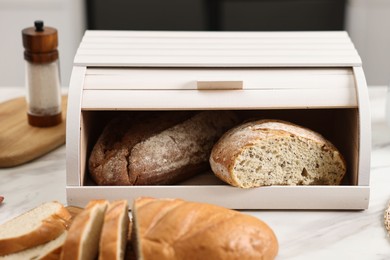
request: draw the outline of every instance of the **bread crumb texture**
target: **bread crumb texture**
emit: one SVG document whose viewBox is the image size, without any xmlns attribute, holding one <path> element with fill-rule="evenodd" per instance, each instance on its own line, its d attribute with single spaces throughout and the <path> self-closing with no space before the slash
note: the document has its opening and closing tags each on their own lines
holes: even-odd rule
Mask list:
<svg viewBox="0 0 390 260">
<path fill-rule="evenodd" d="M 43 221 L 48 219 L 54 214 L 60 210 L 63 206 L 61 204 L 54 202 L 50 202 L 39 206 L 23 214 L 29 218 L 20 216 L 13 219 L 3 224 L 0 229 L 0 239 L 2 239 L 24 235 L 28 232 L 31 232 L 37 229 L 41 226 Z"/>
<path fill-rule="evenodd" d="M 278 121 L 271 122 L 265 120 L 248 123 L 233 130 L 223 136 L 213 151 L 210 161 L 213 171 L 219 178 L 232 185 L 245 188 L 274 185 L 339 185 L 346 172 L 345 162 L 340 153 L 331 143 L 315 132 L 286 122 Z M 228 147 L 235 147 L 235 151 Z"/>
</svg>

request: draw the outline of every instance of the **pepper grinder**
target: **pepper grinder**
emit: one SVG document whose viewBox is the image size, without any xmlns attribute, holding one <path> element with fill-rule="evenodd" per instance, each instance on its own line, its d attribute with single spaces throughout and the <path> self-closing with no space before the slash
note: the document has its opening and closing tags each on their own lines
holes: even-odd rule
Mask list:
<svg viewBox="0 0 390 260">
<path fill-rule="evenodd" d="M 28 122 L 31 126 L 42 127 L 48 127 L 60 124 L 62 120 L 61 111 L 61 96 L 60 81 L 59 64 L 58 60 L 59 54 L 57 49 L 58 43 L 57 29 L 50 27 L 45 27 L 43 21 L 35 21 L 34 26 L 22 30 L 22 36 L 24 49 L 25 69 L 25 80 L 27 91 L 26 102 L 27 100 L 27 114 Z"/>
</svg>

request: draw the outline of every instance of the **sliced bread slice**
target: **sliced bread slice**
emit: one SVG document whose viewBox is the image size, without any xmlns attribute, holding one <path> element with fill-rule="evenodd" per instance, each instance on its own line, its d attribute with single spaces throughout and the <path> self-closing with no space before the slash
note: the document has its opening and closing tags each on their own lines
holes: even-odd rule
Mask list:
<svg viewBox="0 0 390 260">
<path fill-rule="evenodd" d="M 114 201 L 109 205 L 105 215 L 103 227 L 100 240 L 99 253 L 99 260 L 115 260 L 124 259 L 126 251 L 126 247 L 129 224 L 129 211 L 128 204 L 127 200 L 117 200 L 119 201 Z"/>
<path fill-rule="evenodd" d="M 55 239 L 63 233 L 68 226 L 71 216 L 67 209 L 60 203 L 55 201 L 54 201 L 43 204 L 25 213 L 14 218 L 0 226 L 0 256 L 2 256 L 18 252 L 47 243 L 48 242 Z"/>
<path fill-rule="evenodd" d="M 90 259 L 93 260 L 97 257 L 100 237 L 104 219 L 105 212 L 109 203 L 107 200 L 92 200 L 87 205 L 84 210 L 75 217 L 72 223 L 65 241 L 61 255 L 61 259 L 68 260 L 74 260 L 81 259 L 86 260 Z"/>
<path fill-rule="evenodd" d="M 15 253 L 6 255 L 0 257 L 0 260 L 24 260 L 28 259 L 41 260 L 50 260 L 59 259 L 61 252 L 62 246 L 66 238 L 67 230 L 57 237 L 57 238 L 46 243 L 32 248 Z"/>
</svg>

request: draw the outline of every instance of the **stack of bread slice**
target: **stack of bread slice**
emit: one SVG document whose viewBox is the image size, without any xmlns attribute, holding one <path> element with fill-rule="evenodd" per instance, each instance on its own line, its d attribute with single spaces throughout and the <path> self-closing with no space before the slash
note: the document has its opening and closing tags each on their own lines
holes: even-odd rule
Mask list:
<svg viewBox="0 0 390 260">
<path fill-rule="evenodd" d="M 106 200 L 94 200 L 89 202 L 85 208 L 72 220 L 70 212 L 61 204 L 57 202 L 51 202 L 45 203 L 7 222 L 0 226 L 0 259 L 14 260 L 21 259 L 21 260 L 32 259 L 36 260 L 41 259 L 47 260 L 52 259 L 97 259 L 124 259 L 128 234 L 129 223 L 128 206 L 127 200 L 122 200 L 114 201 L 110 203 Z"/>
<path fill-rule="evenodd" d="M 70 223 L 71 215 L 67 209 L 60 203 L 55 201 L 45 203 L 7 222 L 0 226 L 0 259 L 50 259 L 61 252 L 61 247 L 67 235 L 67 229 Z"/>
</svg>

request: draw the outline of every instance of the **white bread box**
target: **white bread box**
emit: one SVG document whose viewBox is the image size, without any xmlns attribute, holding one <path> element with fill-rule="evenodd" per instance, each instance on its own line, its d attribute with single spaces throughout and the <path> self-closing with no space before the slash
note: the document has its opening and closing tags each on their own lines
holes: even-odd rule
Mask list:
<svg viewBox="0 0 390 260">
<path fill-rule="evenodd" d="M 135 31 L 87 31 L 76 54 L 69 88 L 66 141 L 67 179 L 67 201 L 69 205 L 83 206 L 91 199 L 105 198 L 110 200 L 126 198 L 130 202 L 138 196 L 172 197 L 195 201 L 211 203 L 234 209 L 332 209 L 355 210 L 367 209 L 369 202 L 369 189 L 371 134 L 368 93 L 361 60 L 346 32 L 157 32 Z M 241 189 L 224 184 L 210 173 L 198 176 L 178 185 L 150 186 L 96 186 L 88 175 L 88 156 L 107 120 L 120 111 L 138 111 L 142 110 L 234 110 L 265 118 L 284 119 L 315 130 L 333 142 L 343 154 L 347 162 L 347 175 L 342 185 L 336 186 L 271 186 L 248 189 Z"/>
</svg>

